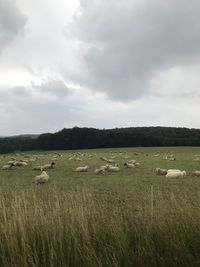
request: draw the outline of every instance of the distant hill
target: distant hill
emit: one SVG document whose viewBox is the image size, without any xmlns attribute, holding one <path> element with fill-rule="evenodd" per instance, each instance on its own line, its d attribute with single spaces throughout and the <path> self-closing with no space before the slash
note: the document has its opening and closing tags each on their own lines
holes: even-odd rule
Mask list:
<svg viewBox="0 0 200 267">
<path fill-rule="evenodd" d="M 39 136 L 39 134 L 24 134 L 20 135 L 8 136 L 0 136 L 0 138 L 28 138 L 37 139 Z"/>
<path fill-rule="evenodd" d="M 0 140 L 0 153 L 4 153 L 14 151 L 41 150 L 62 150 L 79 149 L 102 148 L 125 147 L 142 147 L 165 146 L 200 146 L 200 129 L 179 128 L 171 127 L 135 127 L 123 128 L 107 129 L 83 128 L 75 127 L 68 129 L 64 129 L 55 133 L 46 133 L 39 135 L 34 134 L 32 135 L 21 135 L 10 137 L 2 137 Z"/>
</svg>

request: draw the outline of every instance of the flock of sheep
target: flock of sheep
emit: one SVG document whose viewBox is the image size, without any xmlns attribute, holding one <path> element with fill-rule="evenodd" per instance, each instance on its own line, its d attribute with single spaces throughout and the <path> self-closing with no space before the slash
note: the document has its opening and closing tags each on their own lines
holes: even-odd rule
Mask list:
<svg viewBox="0 0 200 267">
<path fill-rule="evenodd" d="M 46 170 L 53 169 L 55 165 L 55 161 L 64 155 L 55 152 L 52 157 L 52 161 L 53 162 L 33 167 L 32 171 L 33 170 L 42 172 L 34 177 L 34 182 L 37 184 L 42 184 L 48 182 L 50 177 Z M 113 154 L 110 158 L 102 157 L 98 158 L 106 164 L 94 169 L 94 174 L 105 174 L 108 172 L 120 172 L 120 167 L 115 161 L 115 157 Z M 41 157 L 37 156 L 31 158 L 29 155 L 26 155 L 27 159 L 22 159 L 18 160 L 14 157 L 9 160 L 6 164 L 2 166 L 2 170 L 11 170 L 16 167 L 20 167 L 27 166 L 31 162 L 35 162 Z M 155 171 L 156 175 L 162 175 L 167 177 L 165 178 L 182 178 L 186 175 L 186 171 L 182 171 L 178 169 L 170 169 L 156 168 Z M 94 153 L 90 154 L 78 152 L 70 155 L 68 160 L 73 161 L 82 161 L 85 155 L 88 159 L 97 155 Z M 123 162 L 124 168 L 133 168 L 142 165 L 134 159 L 130 159 L 129 160 L 130 156 L 124 156 L 123 159 L 125 162 Z M 75 172 L 86 172 L 90 170 L 89 165 L 82 165 L 84 166 L 79 166 L 74 169 Z M 173 154 L 167 154 L 162 158 L 166 160 L 172 161 L 176 160 Z M 200 176 L 200 171 L 195 171 L 191 174 L 194 176 Z M 195 155 L 194 161 L 200 161 L 200 155 Z M 153 157 L 159 157 L 161 154 L 154 154 Z M 135 151 L 132 155 L 136 156 L 139 154 Z M 126 152 L 118 152 L 120 155 Z M 148 156 L 148 154 L 145 155 Z"/>
</svg>

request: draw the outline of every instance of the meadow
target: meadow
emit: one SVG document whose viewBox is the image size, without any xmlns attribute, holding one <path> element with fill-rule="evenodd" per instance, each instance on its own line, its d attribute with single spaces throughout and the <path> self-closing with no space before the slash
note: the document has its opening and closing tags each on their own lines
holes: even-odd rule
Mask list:
<svg viewBox="0 0 200 267">
<path fill-rule="evenodd" d="M 153 148 L 129 148 L 82 150 L 82 161 L 72 161 L 68 158 L 79 151 L 68 151 L 32 152 L 0 155 L 0 167 L 14 157 L 18 159 L 29 159 L 38 156 L 36 162 L 28 162 L 28 166 L 15 167 L 11 170 L 0 170 L 0 266 L 11 267 L 47 266 L 58 267 L 114 267 L 189 266 L 200 266 L 200 177 L 195 177 L 191 175 L 193 171 L 200 170 L 200 161 L 193 161 L 196 154 L 200 154 L 200 147 L 157 147 Z M 34 176 L 41 172 L 32 170 L 34 166 L 52 162 L 56 163 L 54 168 L 47 170 L 50 177 L 49 183 L 41 185 L 34 184 Z M 112 158 L 120 166 L 120 172 L 95 175 L 94 170 L 105 163 L 99 159 L 103 157 Z M 186 178 L 178 179 L 168 179 L 164 176 L 157 176 L 154 169 L 158 167 L 169 169 L 178 168 L 187 172 Z M 142 164 L 130 170 L 124 166 L 125 161 L 133 159 Z M 88 172 L 79 173 L 75 172 L 76 166 L 89 165 Z M 164 160 L 166 152 L 175 154 L 176 161 Z M 58 152 L 61 156 L 55 157 Z"/>
</svg>

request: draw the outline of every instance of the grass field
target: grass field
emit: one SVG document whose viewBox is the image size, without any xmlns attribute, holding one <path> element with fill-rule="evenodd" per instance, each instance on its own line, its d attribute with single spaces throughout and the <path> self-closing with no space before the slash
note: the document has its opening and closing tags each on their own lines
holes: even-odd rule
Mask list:
<svg viewBox="0 0 200 267">
<path fill-rule="evenodd" d="M 77 266 L 84 267 L 118 266 L 122 267 L 177 266 L 200 266 L 200 178 L 191 176 L 192 171 L 200 169 L 200 162 L 193 161 L 194 155 L 200 153 L 200 148 L 173 147 L 169 148 L 128 148 L 88 150 L 81 151 L 83 161 L 70 161 L 68 157 L 77 151 L 61 151 L 62 157 L 57 157 L 55 168 L 47 171 L 50 176 L 50 181 L 45 185 L 35 185 L 33 177 L 41 172 L 31 170 L 35 166 L 51 162 L 55 152 L 22 153 L 3 155 L 0 158 L 1 167 L 13 157 L 30 160 L 36 153 L 39 159 L 23 167 L 17 167 L 12 170 L 0 170 L 0 266 L 16 267 L 31 266 L 73 267 Z M 114 158 L 115 162 L 119 164 L 120 171 L 116 173 L 107 173 L 103 175 L 94 175 L 94 169 L 105 164 L 99 157 Z M 164 176 L 155 176 L 155 167 L 171 169 L 176 168 L 187 171 L 187 176 L 182 179 L 168 179 Z M 130 159 L 136 159 L 141 165 L 132 169 L 127 169 L 123 163 Z M 88 172 L 82 173 L 74 172 L 77 166 L 87 165 L 90 167 Z M 166 152 L 173 153 L 177 160 L 172 162 L 162 158 Z M 153 156 L 159 154 L 158 158 Z M 137 157 L 134 152 L 138 153 Z"/>
</svg>

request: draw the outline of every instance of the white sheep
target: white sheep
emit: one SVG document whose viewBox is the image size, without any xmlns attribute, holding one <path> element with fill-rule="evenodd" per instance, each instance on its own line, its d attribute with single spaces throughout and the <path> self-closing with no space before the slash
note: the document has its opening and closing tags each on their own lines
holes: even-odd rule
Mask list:
<svg viewBox="0 0 200 267">
<path fill-rule="evenodd" d="M 129 160 L 127 163 L 131 164 L 135 164 L 136 162 L 136 160 L 132 159 L 133 160 Z"/>
<path fill-rule="evenodd" d="M 41 174 L 34 177 L 34 180 L 36 184 L 40 184 L 48 182 L 49 178 L 50 178 L 48 174 L 44 171 L 43 170 Z"/>
<path fill-rule="evenodd" d="M 18 161 L 14 163 L 15 166 L 19 166 L 19 167 L 23 166 L 27 166 L 28 164 L 26 163 L 28 162 Z"/>
<path fill-rule="evenodd" d="M 176 158 L 175 157 L 171 157 L 170 156 L 169 161 L 176 161 Z"/>
<path fill-rule="evenodd" d="M 42 171 L 43 170 L 43 166 L 36 166 L 32 169 L 34 170 L 38 170 Z"/>
<path fill-rule="evenodd" d="M 159 175 L 166 175 L 168 171 L 167 170 L 167 169 L 156 168 L 155 171 L 156 174 Z"/>
<path fill-rule="evenodd" d="M 181 170 L 179 169 L 170 169 L 167 171 L 168 173 L 173 172 L 181 172 Z"/>
<path fill-rule="evenodd" d="M 186 174 L 186 172 L 184 171 L 175 171 L 173 172 L 171 171 L 166 174 L 166 178 L 183 178 Z"/>
<path fill-rule="evenodd" d="M 135 168 L 135 164 L 127 162 L 125 162 L 124 165 L 128 168 Z"/>
<path fill-rule="evenodd" d="M 42 170 L 50 169 L 54 168 L 55 162 L 50 163 L 52 164 L 48 164 L 42 165 Z"/>
<path fill-rule="evenodd" d="M 106 171 L 108 165 L 104 165 L 100 166 L 99 170 L 100 169 Z"/>
<path fill-rule="evenodd" d="M 97 174 L 105 174 L 106 170 L 102 168 L 97 168 L 99 169 L 95 169 L 94 173 Z"/>
<path fill-rule="evenodd" d="M 89 168 L 87 165 L 85 166 L 77 167 L 76 170 L 76 172 L 87 172 Z"/>
<path fill-rule="evenodd" d="M 7 164 L 3 166 L 2 165 L 2 170 L 11 170 L 12 167 L 15 166 L 12 162 L 11 164 Z"/>
<path fill-rule="evenodd" d="M 138 162 L 135 162 L 134 165 L 136 166 L 140 166 L 142 164 Z"/>
<path fill-rule="evenodd" d="M 107 165 L 106 170 L 109 172 L 118 172 L 120 170 L 118 166 Z"/>
</svg>

